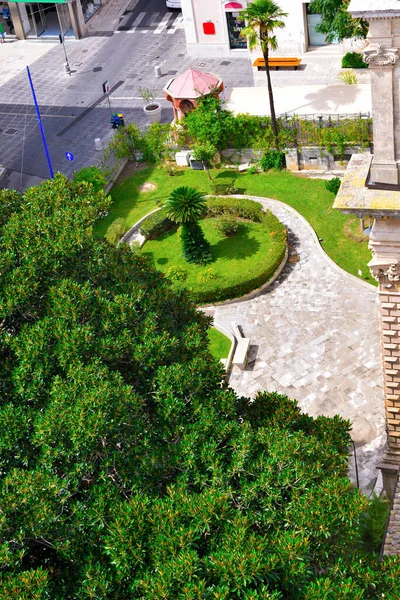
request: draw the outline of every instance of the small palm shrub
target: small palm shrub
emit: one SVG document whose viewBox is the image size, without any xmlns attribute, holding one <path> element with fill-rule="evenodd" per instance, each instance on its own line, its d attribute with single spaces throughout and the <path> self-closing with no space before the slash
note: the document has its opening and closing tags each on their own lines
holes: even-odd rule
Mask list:
<svg viewBox="0 0 400 600">
<path fill-rule="evenodd" d="M 206 264 L 213 261 L 209 242 L 205 239 L 204 235 L 197 221 L 204 215 L 207 205 L 205 200 L 201 193 L 194 188 L 184 186 L 175 189 L 165 203 L 166 213 L 169 219 L 181 225 L 181 230 L 180 234 L 182 245 L 182 252 L 184 257 L 188 262 L 198 264 Z"/>
<path fill-rule="evenodd" d="M 216 223 L 216 227 L 223 235 L 227 236 L 231 236 L 235 234 L 239 231 L 240 227 L 240 222 L 233 216 L 229 214 L 225 214 L 218 219 Z"/>
<path fill-rule="evenodd" d="M 335 196 L 338 192 L 341 184 L 341 180 L 339 177 L 335 177 L 325 183 L 325 186 L 327 190 L 335 194 Z"/>
<path fill-rule="evenodd" d="M 205 238 L 202 230 L 200 226 L 196 221 L 192 223 L 186 223 L 182 224 L 181 233 L 182 251 L 183 255 L 187 262 L 198 264 L 209 264 L 213 259 L 209 242 Z"/>
<path fill-rule="evenodd" d="M 345 71 L 340 73 L 338 77 L 340 81 L 346 84 L 347 85 L 356 85 L 358 82 L 357 74 L 352 70 L 348 70 L 350 71 Z"/>
</svg>

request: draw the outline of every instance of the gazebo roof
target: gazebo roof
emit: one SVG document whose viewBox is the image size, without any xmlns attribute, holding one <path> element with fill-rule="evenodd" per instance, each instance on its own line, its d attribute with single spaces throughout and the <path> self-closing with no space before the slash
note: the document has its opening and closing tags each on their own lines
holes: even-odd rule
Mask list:
<svg viewBox="0 0 400 600">
<path fill-rule="evenodd" d="M 171 80 L 164 89 L 167 93 L 176 98 L 181 98 L 194 99 L 209 93 L 219 86 L 222 82 L 217 76 L 190 68 L 189 70 L 182 74 Z"/>
</svg>

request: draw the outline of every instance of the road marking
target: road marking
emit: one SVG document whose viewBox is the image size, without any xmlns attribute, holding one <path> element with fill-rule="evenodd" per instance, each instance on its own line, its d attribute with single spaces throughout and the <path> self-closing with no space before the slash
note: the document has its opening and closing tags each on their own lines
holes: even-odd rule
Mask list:
<svg viewBox="0 0 400 600">
<path fill-rule="evenodd" d="M 154 32 L 155 35 L 158 35 L 162 33 L 162 32 L 166 27 L 171 15 L 174 13 L 170 12 L 167 12 L 164 16 L 162 20 Z"/>
<path fill-rule="evenodd" d="M 140 13 L 133 23 L 131 28 L 129 31 L 133 32 L 138 27 L 145 17 L 147 13 L 145 12 L 141 12 L 143 13 Z"/>
<path fill-rule="evenodd" d="M 178 16 L 173 23 L 171 27 L 171 29 L 167 30 L 167 34 L 171 35 L 175 33 L 178 28 L 182 28 L 181 27 L 183 24 L 183 16 Z"/>
</svg>

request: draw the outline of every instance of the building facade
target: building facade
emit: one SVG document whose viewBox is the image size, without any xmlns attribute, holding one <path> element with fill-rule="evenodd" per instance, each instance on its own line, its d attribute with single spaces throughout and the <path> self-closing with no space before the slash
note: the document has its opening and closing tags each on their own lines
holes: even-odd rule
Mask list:
<svg viewBox="0 0 400 600">
<path fill-rule="evenodd" d="M 14 2 L 3 2 L 1 7 L 8 6 L 10 11 L 13 28 L 17 39 L 55 37 L 61 33 L 78 39 L 85 36 L 87 29 L 87 23 L 90 18 L 107 0 L 58 0 L 50 2 L 46 0 L 39 3 L 26 2 L 25 0 L 18 0 Z"/>
<path fill-rule="evenodd" d="M 246 23 L 240 18 L 240 13 L 250 2 L 246 0 L 233 1 L 229 0 L 181 0 L 187 44 L 187 50 L 189 55 L 216 56 L 226 56 L 235 53 L 248 52 L 246 40 L 239 33 Z M 296 55 L 305 53 L 309 47 L 326 45 L 324 35 L 316 32 L 316 25 L 320 22 L 321 16 L 316 14 L 311 14 L 309 8 L 310 0 L 277 0 L 282 10 L 288 14 L 285 20 L 285 28 L 276 32 L 278 40 L 279 53 L 285 55 Z"/>
</svg>

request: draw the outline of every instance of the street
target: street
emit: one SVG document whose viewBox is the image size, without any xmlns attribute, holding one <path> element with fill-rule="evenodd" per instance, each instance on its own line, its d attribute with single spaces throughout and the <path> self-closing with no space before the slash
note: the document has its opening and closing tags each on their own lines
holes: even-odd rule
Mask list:
<svg viewBox="0 0 400 600">
<path fill-rule="evenodd" d="M 64 70 L 65 59 L 62 46 L 57 44 L 29 66 L 41 113 L 54 171 L 60 171 L 70 175 L 76 170 L 99 162 L 103 153 L 94 149 L 94 138 L 101 138 L 105 144 L 112 134 L 109 105 L 102 92 L 102 83 L 107 80 L 112 88 L 110 98 L 113 112 L 124 112 L 126 123 L 135 122 L 142 128 L 147 122 L 143 110 L 143 102 L 138 91 L 138 87 L 151 88 L 162 101 L 162 122 L 172 120 L 172 110 L 168 102 L 163 99 L 163 88 L 173 76 L 191 67 L 218 73 L 228 87 L 235 85 L 254 85 L 249 57 L 204 59 L 187 57 L 181 12 L 167 9 L 164 0 L 140 0 L 132 10 L 127 9 L 120 17 L 120 26 L 114 31 L 102 31 L 80 40 L 68 39 L 65 44 L 72 73 L 70 77 Z M 22 187 L 36 183 L 35 177 L 46 178 L 49 174 L 32 97 L 25 68 L 20 73 L 0 87 L 0 131 L 2 135 L 0 164 L 7 172 L 0 180 L 0 186 Z M 156 80 L 153 68 L 161 64 L 163 76 Z M 74 161 L 67 161 L 66 152 L 74 154 Z M 37 40 L 35 44 L 45 44 L 45 41 Z"/>
</svg>

